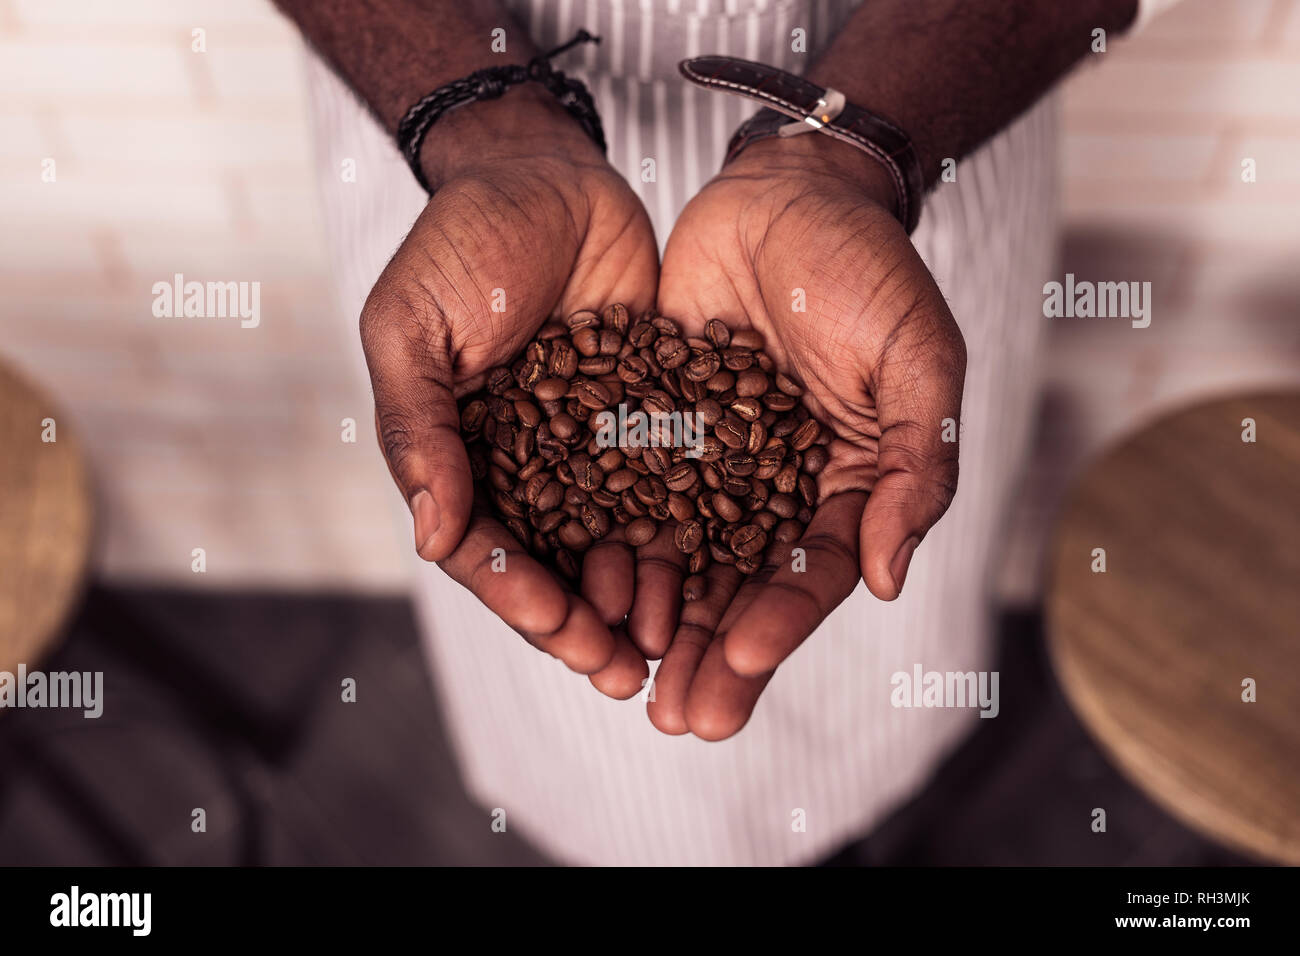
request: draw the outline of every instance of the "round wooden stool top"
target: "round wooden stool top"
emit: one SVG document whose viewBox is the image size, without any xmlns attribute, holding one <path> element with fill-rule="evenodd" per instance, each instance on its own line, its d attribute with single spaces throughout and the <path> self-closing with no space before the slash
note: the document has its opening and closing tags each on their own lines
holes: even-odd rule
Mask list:
<svg viewBox="0 0 1300 956">
<path fill-rule="evenodd" d="M 1089 468 L 1067 502 L 1054 542 L 1047 608 L 1049 639 L 1056 671 L 1077 714 L 1125 773 L 1176 817 L 1229 845 L 1263 858 L 1300 864 L 1300 393 L 1270 393 L 1214 401 L 1165 417 L 1123 443 Z M 1256 442 L 1243 442 L 1244 419 L 1254 420 Z M 1094 549 L 1104 549 L 1105 572 L 1096 573 Z"/>
<path fill-rule="evenodd" d="M 82 447 L 68 420 L 46 395 L 0 361 L 0 671 L 15 672 L 20 662 L 32 669 L 53 646 L 68 615 L 80 595 L 84 582 L 92 533 L 92 498 Z"/>
</svg>

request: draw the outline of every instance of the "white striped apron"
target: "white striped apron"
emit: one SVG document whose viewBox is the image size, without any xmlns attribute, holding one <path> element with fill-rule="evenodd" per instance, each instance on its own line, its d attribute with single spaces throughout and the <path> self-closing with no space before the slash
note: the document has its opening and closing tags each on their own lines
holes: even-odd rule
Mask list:
<svg viewBox="0 0 1300 956">
<path fill-rule="evenodd" d="M 966 337 L 970 356 L 964 403 L 960 487 L 954 505 L 916 554 L 900 601 L 883 605 L 861 586 L 775 675 L 745 730 L 721 744 L 661 735 L 648 723 L 641 700 L 618 702 L 601 697 L 584 678 L 531 648 L 434 566 L 419 565 L 413 591 L 437 688 L 469 791 L 486 809 L 504 808 L 508 824 L 559 861 L 598 864 L 793 864 L 814 861 L 863 833 L 919 787 L 939 759 L 976 723 L 974 710 L 892 708 L 890 676 L 920 663 L 926 670 L 967 671 L 992 667 L 987 587 L 1003 536 L 1003 517 L 1027 444 L 1043 315 L 1040 292 L 1055 255 L 1055 109 L 1046 101 L 958 166 L 957 182 L 943 185 L 928 200 L 915 243 L 939 282 Z M 606 128 L 610 157 L 645 202 L 661 244 L 686 200 L 716 171 L 731 132 L 754 108 L 749 102 L 688 86 L 676 73 L 679 58 L 722 51 L 800 72 L 856 4 L 841 0 L 515 0 L 509 6 L 542 49 L 564 42 L 581 26 L 604 38 L 556 63 L 590 85 Z M 344 321 L 354 324 L 369 289 L 425 201 L 389 140 L 330 71 L 312 61 L 311 88 L 325 214 Z M 344 157 L 357 160 L 357 182 L 341 184 L 338 170 Z M 656 182 L 643 183 L 638 171 L 644 157 L 656 159 Z M 806 30 L 808 54 L 791 51 L 791 30 Z M 401 546 L 410 550 L 409 515 L 403 510 Z"/>
</svg>

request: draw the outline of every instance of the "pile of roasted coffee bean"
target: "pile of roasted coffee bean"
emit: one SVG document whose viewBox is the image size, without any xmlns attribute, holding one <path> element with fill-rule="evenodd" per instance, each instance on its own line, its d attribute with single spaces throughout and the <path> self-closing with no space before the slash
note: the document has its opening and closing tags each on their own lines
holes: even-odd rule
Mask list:
<svg viewBox="0 0 1300 956">
<path fill-rule="evenodd" d="M 707 322 L 705 338 L 685 337 L 674 320 L 648 312 L 634 319 L 617 303 L 600 312 L 582 311 L 545 325 L 511 365 L 491 370 L 485 390 L 461 400 L 461 427 L 474 473 L 507 527 L 536 556 L 548 560 L 571 580 L 580 574 L 582 553 L 621 524 L 627 544 L 642 547 L 655 537 L 661 523 L 672 521 L 675 546 L 686 555 L 690 574 L 682 590 L 689 601 L 704 596 L 702 571 L 717 561 L 749 574 L 762 567 L 766 551 L 800 538 L 818 498 L 815 476 L 827 465 L 829 435 L 800 403 L 801 385 L 776 370 L 758 332 L 731 329 L 717 318 Z"/>
</svg>

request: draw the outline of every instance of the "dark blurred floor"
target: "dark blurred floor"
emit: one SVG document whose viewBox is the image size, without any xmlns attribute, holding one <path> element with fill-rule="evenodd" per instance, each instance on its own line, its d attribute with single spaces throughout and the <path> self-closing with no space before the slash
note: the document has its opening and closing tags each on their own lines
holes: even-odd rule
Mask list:
<svg viewBox="0 0 1300 956">
<path fill-rule="evenodd" d="M 545 858 L 513 834 L 492 833 L 488 814 L 464 794 L 417 643 L 411 611 L 404 601 L 367 598 L 167 592 L 92 588 L 67 642 L 41 670 L 105 671 L 105 716 L 86 721 L 79 711 L 19 710 L 0 712 L 0 864 L 540 864 Z M 1190 865 L 1248 862 L 1200 838 L 1164 814 L 1113 770 L 1070 714 L 1048 669 L 1036 618 L 1018 616 L 1003 623 L 1001 716 L 987 722 L 950 758 L 927 789 L 866 839 L 828 861 L 833 865 L 1061 864 Z M 1095 835 L 1089 826 L 1093 806 L 1107 809 L 1108 832 Z M 356 703 L 341 701 L 343 679 L 356 679 Z M 207 832 L 191 832 L 192 812 L 205 810 Z"/>
</svg>

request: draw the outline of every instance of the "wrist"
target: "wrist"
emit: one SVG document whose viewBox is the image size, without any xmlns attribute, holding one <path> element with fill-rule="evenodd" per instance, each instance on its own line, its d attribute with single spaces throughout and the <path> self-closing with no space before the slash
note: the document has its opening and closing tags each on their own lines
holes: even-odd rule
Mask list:
<svg viewBox="0 0 1300 956">
<path fill-rule="evenodd" d="M 725 173 L 751 176 L 789 175 L 806 181 L 811 177 L 826 177 L 861 191 L 892 215 L 897 216 L 898 200 L 892 177 L 881 163 L 859 149 L 821 133 L 812 132 L 788 137 L 771 137 L 750 143 L 726 166 Z"/>
<path fill-rule="evenodd" d="M 499 98 L 468 103 L 443 115 L 429 129 L 421 146 L 420 163 L 428 182 L 435 190 L 452 178 L 492 162 L 546 158 L 578 163 L 605 163 L 603 154 L 578 123 L 543 86 L 531 81 L 510 88 Z"/>
</svg>

